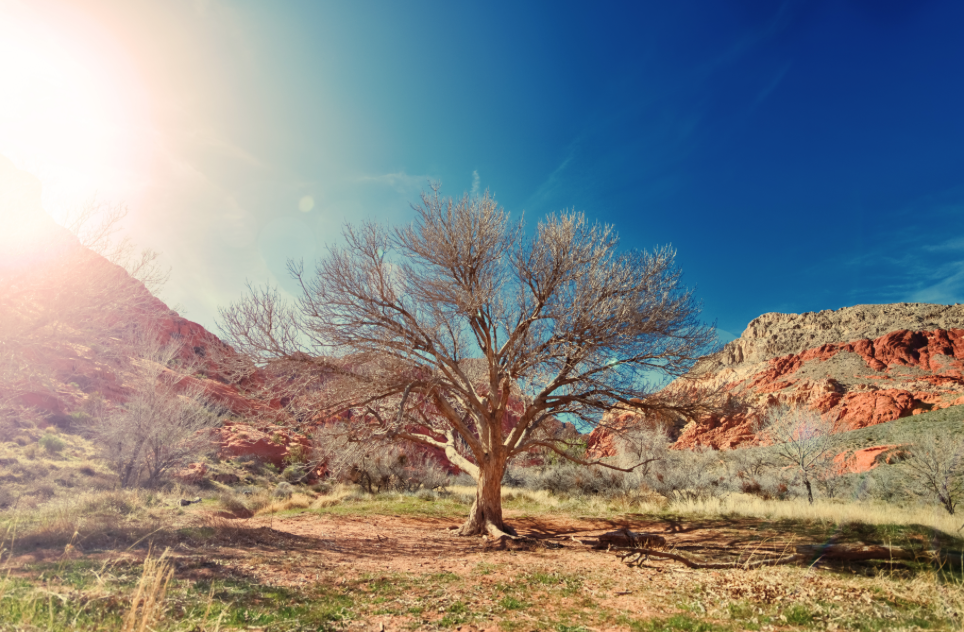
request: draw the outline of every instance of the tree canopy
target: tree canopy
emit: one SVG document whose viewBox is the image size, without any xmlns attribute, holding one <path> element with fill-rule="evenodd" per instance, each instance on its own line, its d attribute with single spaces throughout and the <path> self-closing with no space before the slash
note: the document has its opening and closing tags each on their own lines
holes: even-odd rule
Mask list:
<svg viewBox="0 0 964 632">
<path fill-rule="evenodd" d="M 317 405 L 326 412 L 354 411 L 359 433 L 434 446 L 478 482 L 477 498 L 461 534 L 512 533 L 501 517 L 501 482 L 508 462 L 523 453 L 542 447 L 584 463 L 593 463 L 563 450 L 559 419 L 578 419 L 594 427 L 606 411 L 621 409 L 692 416 L 706 410 L 709 401 L 687 388 L 674 388 L 672 397 L 657 387 L 656 375 L 680 377 L 717 344 L 714 327 L 699 321 L 699 305 L 674 262 L 675 251 L 667 246 L 651 252 L 621 248 L 613 227 L 588 221 L 580 212 L 549 214 L 529 234 L 522 221 L 513 221 L 488 193 L 480 197 L 443 198 L 435 185 L 414 208 L 416 219 L 409 225 L 390 227 L 371 222 L 345 228 L 343 241 L 307 271 L 301 262 L 288 265 L 302 292 L 295 302 L 285 302 L 274 288 L 256 288 L 222 312 L 222 325 L 234 344 L 256 358 L 311 366 L 325 375 Z"/>
</svg>

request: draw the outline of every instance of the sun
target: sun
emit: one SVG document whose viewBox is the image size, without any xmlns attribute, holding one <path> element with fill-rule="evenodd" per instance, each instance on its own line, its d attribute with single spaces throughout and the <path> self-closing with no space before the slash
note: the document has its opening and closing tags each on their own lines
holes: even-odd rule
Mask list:
<svg viewBox="0 0 964 632">
<path fill-rule="evenodd" d="M 68 211 L 94 192 L 121 190 L 131 177 L 131 160 L 136 151 L 137 129 L 145 127 L 135 85 L 116 54 L 102 40 L 98 42 L 82 22 L 73 28 L 58 27 L 23 4 L 0 1 L 0 153 L 42 181 L 45 208 L 55 217 Z"/>
</svg>

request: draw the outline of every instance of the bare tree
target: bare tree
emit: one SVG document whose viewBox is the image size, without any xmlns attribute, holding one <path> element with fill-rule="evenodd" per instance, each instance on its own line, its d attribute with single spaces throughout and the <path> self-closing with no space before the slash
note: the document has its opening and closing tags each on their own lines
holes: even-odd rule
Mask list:
<svg viewBox="0 0 964 632">
<path fill-rule="evenodd" d="M 174 344 L 163 346 L 156 342 L 157 336 L 139 333 L 138 356 L 128 377 L 132 392 L 124 404 L 92 419 L 89 429 L 108 461 L 119 474 L 121 486 L 155 485 L 168 473 L 195 461 L 212 448 L 212 437 L 207 431 L 219 424 L 218 411 L 209 400 L 200 386 L 192 386 L 183 376 L 190 368 L 183 365 L 181 350 Z"/>
<path fill-rule="evenodd" d="M 476 498 L 461 535 L 513 533 L 502 517 L 501 486 L 507 463 L 537 446 L 577 462 L 632 470 L 568 454 L 557 418 L 577 418 L 595 426 L 602 412 L 618 409 L 692 416 L 709 409 L 709 401 L 693 388 L 675 388 L 671 397 L 657 390 L 650 378 L 656 373 L 679 377 L 715 345 L 715 328 L 698 321 L 699 307 L 691 291 L 684 287 L 670 247 L 648 252 L 618 249 L 618 238 L 611 226 L 589 223 L 581 213 L 567 212 L 546 217 L 529 236 L 490 196 L 443 199 L 437 186 L 422 196 L 413 224 L 392 229 L 371 223 L 345 229 L 343 246 L 331 248 L 309 274 L 299 262 L 288 265 L 303 291 L 295 304 L 284 301 L 276 290 L 253 288 L 242 300 L 221 311 L 223 329 L 236 346 L 262 361 L 277 360 L 323 367 L 327 375 L 319 392 L 319 406 L 328 413 L 352 408 L 358 432 L 436 447 L 477 481 Z"/>
<path fill-rule="evenodd" d="M 954 515 L 958 504 L 964 495 L 964 440 L 956 434 L 931 432 L 915 438 L 909 450 L 910 454 L 901 464 L 912 482 L 915 491 L 938 501 L 950 515 Z"/>
<path fill-rule="evenodd" d="M 833 460 L 836 455 L 835 444 L 832 439 L 834 424 L 821 416 L 818 412 L 798 407 L 777 406 L 770 410 L 764 422 L 763 435 L 773 445 L 777 457 L 798 472 L 806 489 L 809 503 L 813 504 L 813 481 L 836 475 Z"/>
</svg>

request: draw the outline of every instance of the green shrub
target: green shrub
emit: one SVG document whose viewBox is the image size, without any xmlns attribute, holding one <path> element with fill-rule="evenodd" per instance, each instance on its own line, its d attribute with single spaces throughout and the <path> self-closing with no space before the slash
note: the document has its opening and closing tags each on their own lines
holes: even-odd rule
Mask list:
<svg viewBox="0 0 964 632">
<path fill-rule="evenodd" d="M 67 446 L 63 439 L 56 435 L 51 433 L 45 433 L 39 440 L 39 444 L 48 454 L 58 454 Z"/>
</svg>

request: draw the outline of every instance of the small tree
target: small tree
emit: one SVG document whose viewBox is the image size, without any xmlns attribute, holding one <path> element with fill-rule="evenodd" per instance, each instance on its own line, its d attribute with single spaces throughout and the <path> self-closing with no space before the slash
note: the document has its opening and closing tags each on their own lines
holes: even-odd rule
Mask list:
<svg viewBox="0 0 964 632">
<path fill-rule="evenodd" d="M 806 489 L 809 503 L 813 503 L 813 482 L 836 474 L 834 470 L 835 445 L 832 439 L 834 424 L 821 416 L 818 412 L 799 407 L 793 408 L 778 406 L 770 411 L 764 421 L 763 434 L 766 440 L 774 444 L 774 450 L 777 457 L 798 472 Z"/>
<path fill-rule="evenodd" d="M 200 386 L 191 386 L 188 378 L 169 368 L 180 363 L 181 352 L 175 345 L 161 346 L 153 342 L 154 336 L 147 335 L 148 342 L 140 344 L 141 356 L 135 362 L 135 369 L 127 377 L 133 391 L 123 405 L 91 419 L 90 430 L 108 461 L 119 475 L 121 486 L 155 485 L 169 472 L 188 465 L 212 449 L 212 438 L 208 431 L 219 424 L 218 416 Z M 184 371 L 184 366 L 177 366 L 178 371 Z"/>
<path fill-rule="evenodd" d="M 909 456 L 901 462 L 916 491 L 939 502 L 949 514 L 954 515 L 958 504 L 964 495 L 964 440 L 958 435 L 931 432 L 917 437 L 909 451 Z"/>
<path fill-rule="evenodd" d="M 613 408 L 692 416 L 708 409 L 709 401 L 692 388 L 676 387 L 672 397 L 658 392 L 649 379 L 656 373 L 680 376 L 715 345 L 715 329 L 698 321 L 699 307 L 674 264 L 674 251 L 666 247 L 653 252 L 621 251 L 613 228 L 588 222 L 582 214 L 571 212 L 548 216 L 528 237 L 522 222 L 514 223 L 487 193 L 481 198 L 442 199 L 437 186 L 423 196 L 412 225 L 391 229 L 372 223 L 345 229 L 343 246 L 335 247 L 308 274 L 301 263 L 288 266 L 303 290 L 295 306 L 282 300 L 276 290 L 253 288 L 246 297 L 221 312 L 223 329 L 236 346 L 263 361 L 275 360 L 322 370 L 326 374 L 317 391 L 319 406 L 326 415 L 352 408 L 356 431 L 392 441 L 410 441 L 440 448 L 450 461 L 477 480 L 476 498 L 461 535 L 513 533 L 502 518 L 501 485 L 508 462 L 538 446 L 582 464 L 602 463 L 568 454 L 557 417 L 564 416 L 596 425 L 600 414 Z"/>
</svg>

